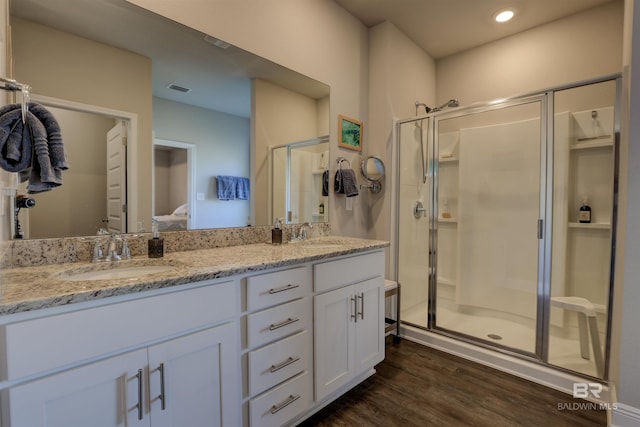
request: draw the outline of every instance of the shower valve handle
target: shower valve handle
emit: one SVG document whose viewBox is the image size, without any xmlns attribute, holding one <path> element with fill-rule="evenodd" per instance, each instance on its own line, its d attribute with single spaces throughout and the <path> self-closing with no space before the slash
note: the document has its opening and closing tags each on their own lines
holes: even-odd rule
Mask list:
<svg viewBox="0 0 640 427">
<path fill-rule="evenodd" d="M 420 201 L 416 201 L 415 205 L 414 206 L 413 213 L 415 218 L 418 219 L 424 216 L 426 216 L 426 210 L 424 207 L 423 203 Z"/>
</svg>

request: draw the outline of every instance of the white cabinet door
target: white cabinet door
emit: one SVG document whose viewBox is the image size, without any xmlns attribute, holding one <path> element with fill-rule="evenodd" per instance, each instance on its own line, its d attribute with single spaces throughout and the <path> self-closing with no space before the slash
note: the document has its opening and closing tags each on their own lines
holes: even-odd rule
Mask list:
<svg viewBox="0 0 640 427">
<path fill-rule="evenodd" d="M 316 400 L 319 401 L 351 380 L 354 374 L 355 350 L 354 330 L 355 326 L 354 317 L 356 315 L 355 298 L 352 285 L 335 290 L 314 297 L 315 333 L 315 380 Z"/>
<path fill-rule="evenodd" d="M 384 279 L 381 277 L 377 277 L 360 283 L 355 285 L 355 292 L 358 303 L 358 315 L 355 334 L 356 346 L 355 354 L 356 358 L 355 365 L 355 376 L 374 366 L 383 360 L 385 351 L 384 342 Z"/>
<path fill-rule="evenodd" d="M 237 353 L 237 337 L 239 333 L 235 324 L 229 323 L 169 341 L 149 348 L 149 395 L 151 423 L 152 427 L 164 427 L 235 426 L 240 425 L 239 360 Z"/>
<path fill-rule="evenodd" d="M 151 426 L 144 399 L 139 393 L 144 385 L 144 368 L 147 363 L 147 351 L 143 349 L 104 360 L 15 387 L 9 390 L 9 409 L 11 418 L 10 427 L 132 427 Z M 142 370 L 138 377 L 138 369 Z"/>
</svg>

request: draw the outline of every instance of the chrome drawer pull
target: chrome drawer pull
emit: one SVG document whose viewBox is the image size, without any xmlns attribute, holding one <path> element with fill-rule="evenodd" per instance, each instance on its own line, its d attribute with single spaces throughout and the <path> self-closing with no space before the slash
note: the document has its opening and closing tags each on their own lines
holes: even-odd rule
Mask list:
<svg viewBox="0 0 640 427">
<path fill-rule="evenodd" d="M 351 297 L 350 300 L 353 304 L 353 315 L 352 313 L 350 317 L 353 318 L 355 323 L 357 323 L 357 316 L 358 312 L 357 303 L 357 299 L 353 297 Z"/>
<path fill-rule="evenodd" d="M 288 318 L 288 319 L 279 323 L 275 324 L 271 324 L 269 328 L 270 331 L 276 330 L 280 328 L 296 322 L 300 320 L 299 318 Z"/>
<path fill-rule="evenodd" d="M 364 320 L 364 292 L 361 293 L 361 294 L 356 297 L 361 300 L 361 311 L 358 313 L 356 314 L 360 314 L 362 320 Z"/>
<path fill-rule="evenodd" d="M 299 285 L 295 284 L 287 284 L 287 285 L 280 288 L 273 288 L 269 290 L 269 294 L 273 294 L 289 290 L 294 289 L 299 287 Z"/>
<path fill-rule="evenodd" d="M 278 370 L 282 369 L 287 366 L 300 360 L 300 357 L 289 357 L 289 358 L 282 362 L 276 365 L 272 365 L 269 372 L 274 373 L 278 371 Z"/>
<path fill-rule="evenodd" d="M 277 405 L 273 405 L 270 411 L 271 414 L 274 414 L 285 408 L 287 406 L 291 404 L 297 400 L 302 396 L 300 395 L 290 395 L 286 400 L 281 403 Z"/>
<path fill-rule="evenodd" d="M 165 376 L 164 363 L 160 363 L 158 368 L 156 369 L 159 371 L 160 375 L 160 394 L 157 398 L 160 400 L 161 404 L 161 410 L 165 410 L 166 408 L 166 404 L 165 383 Z"/>
<path fill-rule="evenodd" d="M 138 402 L 136 406 L 137 407 L 138 415 L 138 420 L 142 420 L 143 418 L 143 408 L 142 404 L 143 396 L 143 370 L 139 369 L 136 375 L 136 376 L 138 383 L 138 388 L 137 392 Z"/>
</svg>

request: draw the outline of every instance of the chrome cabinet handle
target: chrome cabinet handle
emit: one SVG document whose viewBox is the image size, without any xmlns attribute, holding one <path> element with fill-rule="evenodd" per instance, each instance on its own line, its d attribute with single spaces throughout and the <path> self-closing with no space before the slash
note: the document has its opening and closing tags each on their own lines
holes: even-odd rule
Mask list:
<svg viewBox="0 0 640 427">
<path fill-rule="evenodd" d="M 299 318 L 288 318 L 288 319 L 281 322 L 280 323 L 272 324 L 269 326 L 269 330 L 272 331 L 296 322 L 300 320 Z"/>
<path fill-rule="evenodd" d="M 353 297 L 350 298 L 350 299 L 353 304 L 353 313 L 351 316 L 351 318 L 353 318 L 355 323 L 357 323 L 357 316 L 358 312 L 357 305 L 357 298 Z"/>
<path fill-rule="evenodd" d="M 294 289 L 299 287 L 299 285 L 295 284 L 286 284 L 288 285 L 278 288 L 273 288 L 269 290 L 269 294 L 273 294 L 289 290 Z"/>
<path fill-rule="evenodd" d="M 143 408 L 142 404 L 143 394 L 143 371 L 142 369 L 138 369 L 136 376 L 138 383 L 138 402 L 136 406 L 138 411 L 138 420 L 142 420 L 143 418 Z"/>
<path fill-rule="evenodd" d="M 287 406 L 291 404 L 297 400 L 302 396 L 300 395 L 290 395 L 287 399 L 279 404 L 271 406 L 270 414 L 274 414 L 285 408 Z"/>
<path fill-rule="evenodd" d="M 159 396 L 157 396 L 161 403 L 161 410 L 165 411 L 166 407 L 166 403 L 165 384 L 165 376 L 164 363 L 160 363 L 158 368 L 156 369 L 159 371 L 160 375 L 160 392 Z"/>
<path fill-rule="evenodd" d="M 295 356 L 297 357 L 290 357 L 288 358 L 284 361 L 276 365 L 272 365 L 269 372 L 274 373 L 278 371 L 278 370 L 282 369 L 287 366 L 300 360 L 300 357 Z"/>
<path fill-rule="evenodd" d="M 360 314 L 362 320 L 364 320 L 364 292 L 361 293 L 361 294 L 356 297 L 361 300 L 361 309 L 359 313 L 357 314 Z"/>
</svg>

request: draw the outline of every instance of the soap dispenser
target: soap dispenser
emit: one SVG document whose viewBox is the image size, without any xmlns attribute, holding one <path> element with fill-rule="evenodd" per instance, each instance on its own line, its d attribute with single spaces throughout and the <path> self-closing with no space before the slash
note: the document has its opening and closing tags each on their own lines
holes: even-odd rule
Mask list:
<svg viewBox="0 0 640 427">
<path fill-rule="evenodd" d="M 274 226 L 272 230 L 272 244 L 277 245 L 282 244 L 282 236 L 283 236 L 280 219 L 276 219 Z"/>
<path fill-rule="evenodd" d="M 154 218 L 152 221 L 152 230 L 153 238 L 148 240 L 148 258 L 159 258 L 163 257 L 164 251 L 164 240 L 160 237 L 158 229 L 158 221 Z"/>
</svg>

